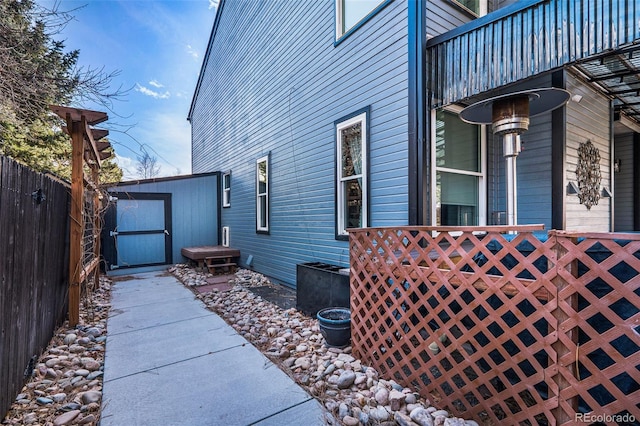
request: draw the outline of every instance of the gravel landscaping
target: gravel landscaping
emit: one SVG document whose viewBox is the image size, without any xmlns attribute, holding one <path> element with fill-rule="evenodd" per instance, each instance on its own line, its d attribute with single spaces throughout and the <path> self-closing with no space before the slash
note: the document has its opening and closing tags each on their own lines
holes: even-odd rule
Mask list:
<svg viewBox="0 0 640 426">
<path fill-rule="evenodd" d="M 294 309 L 283 309 L 252 292 L 252 288 L 275 286 L 264 276 L 241 268 L 225 285 L 203 293 L 193 291 L 207 307 L 218 314 L 286 373 L 322 403 L 327 410 L 326 423 L 337 425 L 477 426 L 477 422 L 450 417 L 446 411 L 438 409 L 411 389 L 403 387 L 393 381 L 380 378 L 376 370 L 363 364 L 351 354 L 351 347 L 337 348 L 327 346 L 316 319 L 308 317 Z M 99 425 L 101 407 L 103 363 L 105 350 L 111 281 L 102 276 L 100 288 L 91 291 L 82 301 L 80 326 L 72 328 L 63 325 L 55 333 L 49 346 L 38 359 L 33 361 L 28 380 L 1 424 L 8 425 L 59 426 L 68 425 Z M 186 286 L 192 288 L 209 285 L 212 276 L 184 265 L 176 265 L 168 270 Z"/>
<path fill-rule="evenodd" d="M 274 285 L 263 275 L 241 269 L 235 275 L 232 288 L 221 291 L 215 290 L 197 295 L 208 307 L 219 315 L 313 396 L 322 402 L 331 416 L 327 416 L 327 424 L 361 425 L 478 426 L 475 421 L 453 418 L 444 410 L 439 410 L 411 389 L 402 387 L 394 381 L 381 379 L 376 370 L 363 364 L 351 355 L 351 347 L 339 348 L 328 347 L 319 329 L 317 319 L 309 317 L 294 309 L 283 309 L 251 292 L 252 288 Z M 192 287 L 207 285 L 210 275 L 184 265 L 177 265 L 169 270 L 187 286 Z"/>
<path fill-rule="evenodd" d="M 79 325 L 70 329 L 67 322 L 56 330 L 48 346 L 40 357 L 32 361 L 25 372 L 27 382 L 15 400 L 2 423 L 8 425 L 56 426 L 69 425 L 98 425 L 101 408 L 103 364 L 107 334 L 106 329 L 109 306 L 111 282 L 108 278 L 100 277 L 100 289 L 91 289 L 81 301 Z"/>
</svg>

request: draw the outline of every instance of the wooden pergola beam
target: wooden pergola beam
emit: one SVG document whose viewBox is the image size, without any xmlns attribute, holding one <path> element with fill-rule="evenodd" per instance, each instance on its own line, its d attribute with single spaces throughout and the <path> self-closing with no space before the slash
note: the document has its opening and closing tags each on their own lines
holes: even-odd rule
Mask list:
<svg viewBox="0 0 640 426">
<path fill-rule="evenodd" d="M 100 161 L 112 156 L 112 151 L 106 150 L 112 146 L 107 142 L 97 141 L 108 135 L 108 130 L 94 129 L 89 127 L 105 121 L 109 118 L 106 113 L 75 108 L 51 105 L 51 110 L 66 121 L 66 131 L 71 137 L 72 148 L 71 163 L 72 167 L 71 184 L 69 269 L 69 325 L 74 328 L 79 322 L 79 311 L 81 292 L 81 284 L 97 269 L 100 249 L 99 240 L 96 236 L 100 230 L 100 219 L 96 209 L 95 217 L 92 218 L 94 235 L 93 258 L 87 265 L 83 265 L 83 241 L 85 222 L 83 215 L 84 205 L 84 193 L 87 186 L 94 188 L 93 202 L 96 207 L 100 202 L 100 197 L 98 193 Z M 85 160 L 91 171 L 91 179 L 85 179 L 84 168 Z M 98 274 L 94 274 L 97 286 L 99 282 Z"/>
<path fill-rule="evenodd" d="M 50 109 L 60 117 L 64 120 L 69 115 L 72 121 L 79 122 L 84 117 L 87 124 L 93 126 L 108 120 L 108 115 L 103 112 L 90 110 L 71 107 L 61 106 L 55 105 L 51 105 Z"/>
<path fill-rule="evenodd" d="M 109 134 L 109 131 L 105 129 L 101 129 L 93 128 L 91 130 L 94 141 L 95 140 L 99 150 L 105 149 L 100 147 L 105 144 L 110 146 L 111 145 L 107 142 L 99 142 L 99 140 L 105 137 Z"/>
</svg>

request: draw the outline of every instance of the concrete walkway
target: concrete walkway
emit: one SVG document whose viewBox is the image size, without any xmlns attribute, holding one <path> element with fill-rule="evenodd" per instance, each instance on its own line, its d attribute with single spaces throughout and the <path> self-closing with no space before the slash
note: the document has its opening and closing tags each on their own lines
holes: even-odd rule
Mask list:
<svg viewBox="0 0 640 426">
<path fill-rule="evenodd" d="M 186 426 L 225 425 L 297 425 L 312 426 L 325 424 L 322 406 L 216 314 L 211 311 L 174 277 L 164 271 L 133 275 L 129 279 L 116 281 L 112 288 L 112 305 L 108 321 L 108 335 L 105 358 L 101 426 L 174 425 Z"/>
</svg>

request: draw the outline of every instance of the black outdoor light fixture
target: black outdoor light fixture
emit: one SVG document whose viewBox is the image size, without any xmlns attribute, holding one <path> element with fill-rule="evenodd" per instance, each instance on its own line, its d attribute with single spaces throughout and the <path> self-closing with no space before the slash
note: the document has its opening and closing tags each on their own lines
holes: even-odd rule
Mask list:
<svg viewBox="0 0 640 426">
<path fill-rule="evenodd" d="M 552 88 L 542 88 L 517 92 L 498 96 L 475 103 L 463 109 L 459 114 L 460 118 L 467 123 L 476 124 L 492 125 L 493 135 L 503 136 L 503 154 L 506 160 L 507 196 L 507 225 L 517 225 L 517 188 L 516 159 L 521 150 L 520 134 L 528 130 L 530 118 L 558 108 L 566 104 L 570 97 L 570 93 L 564 89 Z"/>
</svg>

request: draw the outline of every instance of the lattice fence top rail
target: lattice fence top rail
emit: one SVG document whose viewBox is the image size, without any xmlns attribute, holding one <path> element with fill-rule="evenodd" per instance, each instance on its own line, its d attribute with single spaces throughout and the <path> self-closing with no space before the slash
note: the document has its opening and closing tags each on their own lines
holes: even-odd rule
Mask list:
<svg viewBox="0 0 640 426">
<path fill-rule="evenodd" d="M 557 231 L 542 232 L 542 226 L 521 227 L 451 228 L 425 227 L 370 228 L 351 231 L 351 298 L 353 347 L 356 352 L 390 378 L 413 387 L 456 415 L 502 424 L 569 424 L 588 413 L 640 417 L 640 234 L 604 234 Z"/>
</svg>

